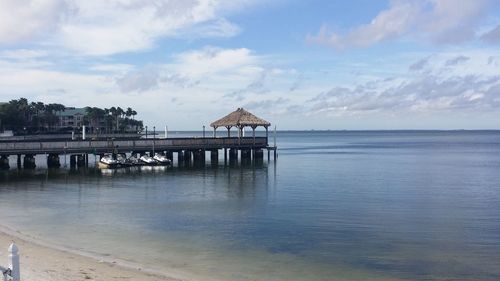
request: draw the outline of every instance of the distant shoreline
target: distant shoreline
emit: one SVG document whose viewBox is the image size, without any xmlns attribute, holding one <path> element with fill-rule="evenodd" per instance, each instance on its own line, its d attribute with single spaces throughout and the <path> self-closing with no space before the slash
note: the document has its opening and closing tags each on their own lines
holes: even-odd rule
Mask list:
<svg viewBox="0 0 500 281">
<path fill-rule="evenodd" d="M 305 129 L 303 130 L 277 130 L 277 132 L 334 132 L 500 132 L 500 129 L 358 129 Z"/>
<path fill-rule="evenodd" d="M 500 129 L 277 129 L 278 134 L 280 132 L 500 132 Z M 202 130 L 180 130 L 178 131 L 168 131 L 168 134 L 188 133 L 192 133 L 194 132 L 198 133 L 202 133 Z M 211 131 L 206 131 L 207 137 L 211 137 Z M 165 132 L 157 130 L 155 134 L 162 134 Z M 258 130 L 257 128 L 256 132 L 266 132 L 263 130 Z M 272 135 L 273 131 L 269 131 L 270 136 Z M 218 134 L 222 134 L 222 132 L 218 132 Z"/>
</svg>

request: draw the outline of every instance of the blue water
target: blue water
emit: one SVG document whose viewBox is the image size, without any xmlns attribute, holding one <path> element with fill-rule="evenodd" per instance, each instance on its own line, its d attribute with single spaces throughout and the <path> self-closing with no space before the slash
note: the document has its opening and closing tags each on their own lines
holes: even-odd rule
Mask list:
<svg viewBox="0 0 500 281">
<path fill-rule="evenodd" d="M 279 159 L 258 165 L 212 166 L 184 168 L 150 168 L 110 171 L 92 169 L 71 171 L 67 169 L 24 171 L 11 170 L 0 174 L 0 212 L 3 224 L 33 237 L 88 252 L 134 262 L 155 270 L 187 272 L 195 276 L 211 276 L 219 280 L 500 280 L 500 134 L 496 131 L 373 131 L 365 132 L 331 131 L 278 132 Z"/>
</svg>

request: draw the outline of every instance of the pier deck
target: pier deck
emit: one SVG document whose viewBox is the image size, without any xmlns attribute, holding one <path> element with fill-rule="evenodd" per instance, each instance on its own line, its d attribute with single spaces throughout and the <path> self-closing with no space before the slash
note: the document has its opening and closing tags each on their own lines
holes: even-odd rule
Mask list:
<svg viewBox="0 0 500 281">
<path fill-rule="evenodd" d="M 10 169 L 9 156 L 17 155 L 17 168 L 36 168 L 35 155 L 47 154 L 47 167 L 56 168 L 61 166 L 59 155 L 70 155 L 70 166 L 88 166 L 90 154 L 102 156 L 107 153 L 126 153 L 152 156 L 156 153 L 162 153 L 169 159 L 173 161 L 174 153 L 177 153 L 178 163 L 191 164 L 205 164 L 206 152 L 210 152 L 211 163 L 218 163 L 219 150 L 223 150 L 224 162 L 234 163 L 240 155 L 242 161 L 255 160 L 260 162 L 263 158 L 263 149 L 267 149 L 268 161 L 270 157 L 270 151 L 274 151 L 274 159 L 276 159 L 276 147 L 269 147 L 267 137 L 251 137 L 199 138 L 192 138 L 133 139 L 89 140 L 52 140 L 0 141 L 0 169 Z"/>
<path fill-rule="evenodd" d="M 229 137 L 225 138 L 182 138 L 152 139 L 122 140 L 82 140 L 50 141 L 42 140 L 38 141 L 6 142 L 0 142 L 0 155 L 39 154 L 99 154 L 115 152 L 122 153 L 136 151 L 149 151 L 153 150 L 160 151 L 203 150 L 234 149 L 273 149 L 268 147 L 268 141 L 266 137 L 244 137 L 240 138 L 234 137 Z"/>
</svg>

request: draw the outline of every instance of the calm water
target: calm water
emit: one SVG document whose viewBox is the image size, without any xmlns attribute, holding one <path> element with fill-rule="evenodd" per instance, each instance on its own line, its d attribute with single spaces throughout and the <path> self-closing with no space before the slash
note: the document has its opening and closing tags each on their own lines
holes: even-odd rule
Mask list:
<svg viewBox="0 0 500 281">
<path fill-rule="evenodd" d="M 222 165 L 199 168 L 151 168 L 113 171 L 60 169 L 51 171 L 41 168 L 34 171 L 18 171 L 14 169 L 0 174 L 0 204 L 1 224 L 42 240 L 91 253 L 133 262 L 153 270 L 177 272 L 225 280 L 500 280 L 500 145 L 500 132 L 411 132 L 278 132 L 279 160 L 259 165 L 226 167 Z"/>
</svg>

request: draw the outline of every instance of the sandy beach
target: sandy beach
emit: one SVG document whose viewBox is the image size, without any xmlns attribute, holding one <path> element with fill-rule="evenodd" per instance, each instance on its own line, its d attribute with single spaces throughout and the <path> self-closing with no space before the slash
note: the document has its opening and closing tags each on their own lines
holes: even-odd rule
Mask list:
<svg viewBox="0 0 500 281">
<path fill-rule="evenodd" d="M 177 279 L 144 272 L 139 268 L 135 268 L 118 265 L 118 263 L 111 260 L 104 261 L 76 254 L 70 252 L 41 245 L 15 235 L 4 230 L 0 230 L 0 264 L 7 267 L 7 248 L 13 240 L 20 247 L 21 273 L 21 279 L 24 281 L 65 281 L 98 280 L 106 281 L 113 280 L 133 280 L 156 281 L 164 280 L 169 281 L 187 280 L 183 278 Z"/>
</svg>

